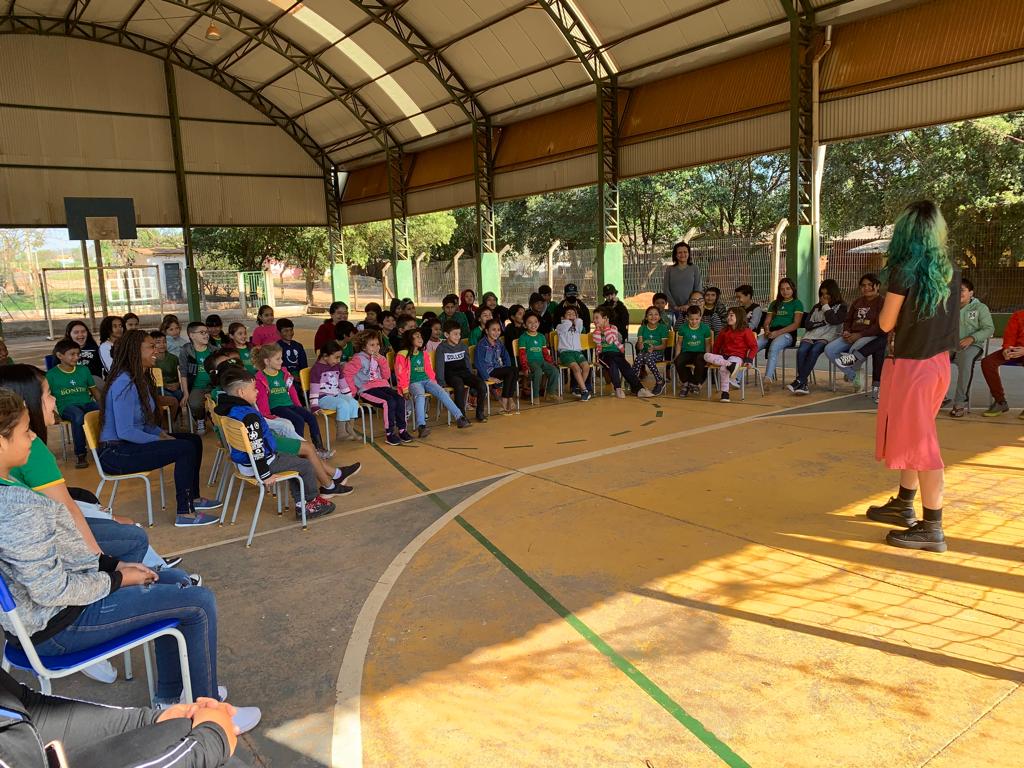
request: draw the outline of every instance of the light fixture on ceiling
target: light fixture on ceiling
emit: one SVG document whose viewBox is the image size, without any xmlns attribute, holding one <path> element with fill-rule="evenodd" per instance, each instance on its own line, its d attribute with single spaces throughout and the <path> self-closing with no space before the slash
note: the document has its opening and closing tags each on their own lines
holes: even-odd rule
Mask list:
<svg viewBox="0 0 1024 768">
<path fill-rule="evenodd" d="M 205 38 L 210 41 L 218 41 L 222 39 L 221 32 L 215 23 L 211 22 L 205 34 Z"/>
</svg>

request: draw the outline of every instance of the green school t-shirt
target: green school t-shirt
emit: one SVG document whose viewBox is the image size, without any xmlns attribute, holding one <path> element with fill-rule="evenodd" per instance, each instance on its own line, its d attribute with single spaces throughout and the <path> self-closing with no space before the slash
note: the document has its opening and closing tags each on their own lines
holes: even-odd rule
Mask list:
<svg viewBox="0 0 1024 768">
<path fill-rule="evenodd" d="M 269 393 L 269 406 L 272 408 L 280 406 L 290 406 L 294 404 L 289 393 L 285 378 L 285 372 L 282 370 L 273 376 L 265 373 L 268 385 Z"/>
<path fill-rule="evenodd" d="M 706 348 L 705 340 L 711 338 L 712 334 L 710 327 L 706 324 L 702 323 L 695 329 L 691 328 L 688 323 L 681 323 L 676 327 L 676 332 L 681 340 L 681 350 L 688 352 L 704 352 Z"/>
<path fill-rule="evenodd" d="M 164 389 L 178 389 L 179 385 L 179 357 L 166 352 L 164 355 L 157 359 L 156 366 L 163 374 Z"/>
<path fill-rule="evenodd" d="M 256 369 L 252 361 L 252 356 L 251 349 L 247 347 L 244 347 L 238 350 L 240 357 L 240 359 L 246 369 L 252 373 L 256 373 Z"/>
<path fill-rule="evenodd" d="M 774 306 L 774 314 L 770 329 L 775 330 L 789 325 L 794 321 L 795 313 L 805 311 L 803 304 L 799 299 L 790 299 L 789 301 L 777 302 Z"/>
<path fill-rule="evenodd" d="M 428 379 L 425 369 L 424 353 L 421 351 L 414 354 L 409 354 L 410 366 L 410 382 L 413 383 L 426 381 Z"/>
<path fill-rule="evenodd" d="M 204 365 L 205 360 L 213 353 L 213 349 L 208 346 L 207 350 L 201 352 L 197 350 L 195 352 L 196 362 L 198 367 L 196 376 L 193 385 L 193 389 L 203 389 L 211 387 L 211 381 L 209 373 L 205 370 Z"/>
<path fill-rule="evenodd" d="M 53 394 L 56 399 L 57 411 L 61 412 L 69 405 L 84 405 L 93 401 L 89 391 L 96 384 L 88 368 L 82 365 L 77 365 L 75 369 L 70 373 L 63 370 L 58 366 L 47 371 L 46 378 Z"/>
<path fill-rule="evenodd" d="M 351 340 L 342 348 L 342 354 L 341 361 L 344 362 L 351 360 L 354 355 L 354 350 Z"/>
<path fill-rule="evenodd" d="M 667 340 L 669 332 L 668 326 L 658 323 L 654 329 L 649 328 L 646 323 L 638 329 L 638 337 L 643 343 L 644 349 L 649 349 L 662 344 Z"/>
<path fill-rule="evenodd" d="M 40 492 L 45 489 L 65 482 L 54 456 L 43 440 L 36 436 L 32 442 L 28 460 L 25 465 L 11 470 L 11 478 L 21 484 L 35 491 Z"/>
<path fill-rule="evenodd" d="M 478 326 L 473 328 L 469 335 L 469 339 L 468 346 L 475 346 L 479 341 L 484 330 Z"/>
<path fill-rule="evenodd" d="M 543 350 L 546 345 L 546 340 L 544 335 L 539 333 L 532 335 L 527 331 L 520 336 L 519 341 L 520 348 L 525 349 L 528 362 L 543 362 Z"/>
</svg>

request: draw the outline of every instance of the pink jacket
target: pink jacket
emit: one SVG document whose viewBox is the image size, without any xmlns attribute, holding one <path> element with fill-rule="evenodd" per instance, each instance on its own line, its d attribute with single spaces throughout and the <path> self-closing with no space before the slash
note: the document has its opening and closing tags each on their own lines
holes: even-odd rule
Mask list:
<svg viewBox="0 0 1024 768">
<path fill-rule="evenodd" d="M 277 418 L 271 412 L 269 404 L 269 384 L 266 375 L 262 370 L 256 373 L 257 403 L 257 408 L 264 417 L 273 418 Z M 303 407 L 302 406 L 295 389 L 294 379 L 287 370 L 282 369 L 286 385 L 292 401 L 295 406 Z"/>
<path fill-rule="evenodd" d="M 367 352 L 359 352 L 343 367 L 343 375 L 352 393 L 361 393 L 368 389 L 379 387 L 390 387 L 390 368 L 385 356 L 378 354 L 371 359 Z M 376 363 L 377 369 L 373 369 L 372 363 Z"/>
<path fill-rule="evenodd" d="M 250 343 L 254 346 L 270 344 L 276 343 L 281 337 L 275 325 L 259 325 L 253 331 Z"/>
<path fill-rule="evenodd" d="M 594 343 L 597 350 L 602 350 L 605 344 L 614 344 L 621 353 L 625 348 L 618 330 L 615 325 L 610 325 L 602 331 L 595 328 L 592 334 Z"/>
<path fill-rule="evenodd" d="M 403 395 L 409 390 L 411 371 L 411 363 L 408 349 L 397 353 L 395 360 L 395 374 L 398 386 L 398 391 Z M 424 352 L 424 370 L 429 380 L 436 382 L 436 376 L 433 368 L 432 355 Z"/>
</svg>

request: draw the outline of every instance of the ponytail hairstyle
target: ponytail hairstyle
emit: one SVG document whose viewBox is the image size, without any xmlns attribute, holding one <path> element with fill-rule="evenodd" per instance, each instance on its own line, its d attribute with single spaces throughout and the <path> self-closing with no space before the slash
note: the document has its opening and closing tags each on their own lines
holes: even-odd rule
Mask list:
<svg viewBox="0 0 1024 768">
<path fill-rule="evenodd" d="M 277 343 L 256 346 L 252 350 L 252 361 L 258 370 L 262 370 L 266 360 L 270 359 L 276 355 L 283 355 L 283 350 Z"/>
<path fill-rule="evenodd" d="M 25 403 L 21 396 L 10 389 L 0 388 L 0 436 L 9 440 L 15 428 L 21 420 L 22 414 L 26 409 Z"/>
<path fill-rule="evenodd" d="M 925 200 L 909 204 L 896 220 L 887 255 L 887 262 L 881 273 L 882 280 L 887 286 L 894 280 L 903 285 L 916 287 L 918 318 L 925 319 L 934 316 L 939 305 L 945 302 L 950 294 L 949 284 L 953 274 L 953 267 L 947 252 L 947 226 L 941 212 L 933 202 Z"/>
</svg>

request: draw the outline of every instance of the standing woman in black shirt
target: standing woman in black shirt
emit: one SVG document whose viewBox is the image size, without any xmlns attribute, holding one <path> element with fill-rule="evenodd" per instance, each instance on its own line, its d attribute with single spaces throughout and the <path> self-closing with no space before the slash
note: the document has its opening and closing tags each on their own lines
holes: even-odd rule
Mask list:
<svg viewBox="0 0 1024 768">
<path fill-rule="evenodd" d="M 946 224 L 938 207 L 928 200 L 910 204 L 897 218 L 882 277 L 888 288 L 879 322 L 882 332 L 892 332 L 891 351 L 883 366 L 876 430 L 876 459 L 885 461 L 888 468 L 901 471 L 898 495 L 884 505 L 868 507 L 867 515 L 870 519 L 907 527 L 887 534 L 886 543 L 903 548 L 941 552 L 947 549 L 942 528 L 944 471 L 935 420 L 950 379 L 950 351 L 957 346 L 959 337 L 958 287 L 961 278 L 951 263 L 946 248 Z M 919 487 L 922 498 L 924 521 L 917 521 L 913 503 Z"/>
</svg>

